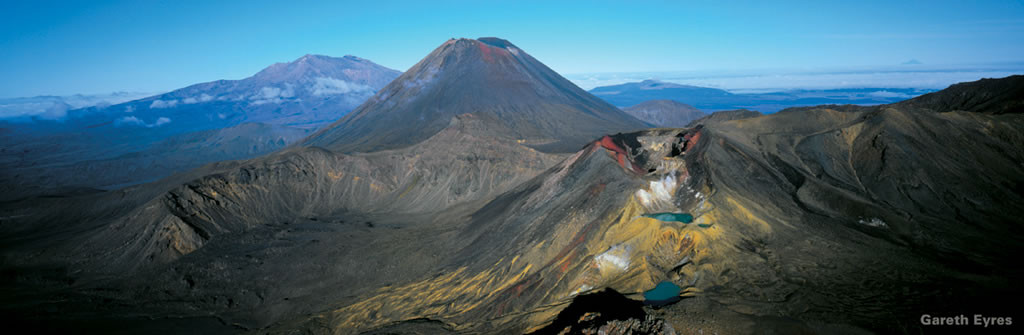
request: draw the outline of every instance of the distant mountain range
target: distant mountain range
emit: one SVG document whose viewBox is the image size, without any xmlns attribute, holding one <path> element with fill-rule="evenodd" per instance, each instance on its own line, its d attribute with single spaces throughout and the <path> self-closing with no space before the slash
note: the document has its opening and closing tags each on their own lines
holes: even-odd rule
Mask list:
<svg viewBox="0 0 1024 335">
<path fill-rule="evenodd" d="M 0 141 L 4 147 L 0 153 L 0 189 L 12 190 L 4 196 L 46 193 L 55 188 L 112 188 L 155 179 L 213 161 L 248 158 L 283 148 L 322 126 L 339 119 L 398 76 L 399 72 L 355 56 L 334 57 L 307 55 L 291 62 L 273 64 L 251 77 L 239 80 L 222 80 L 194 85 L 166 93 L 111 105 L 102 104 L 64 112 L 60 117 L 36 117 L 0 120 Z M 200 147 L 213 149 L 196 151 Z"/>
<path fill-rule="evenodd" d="M 725 90 L 671 83 L 653 80 L 643 80 L 645 81 L 593 88 L 590 92 L 616 106 L 627 107 L 651 100 L 673 100 L 687 104 L 704 111 L 714 111 L 744 109 L 756 110 L 763 113 L 773 113 L 786 108 L 830 104 L 843 104 L 872 105 L 892 103 L 904 100 L 935 91 L 928 89 L 900 88 L 865 88 L 810 90 L 791 90 L 779 92 L 757 93 L 732 93 Z"/>
</svg>

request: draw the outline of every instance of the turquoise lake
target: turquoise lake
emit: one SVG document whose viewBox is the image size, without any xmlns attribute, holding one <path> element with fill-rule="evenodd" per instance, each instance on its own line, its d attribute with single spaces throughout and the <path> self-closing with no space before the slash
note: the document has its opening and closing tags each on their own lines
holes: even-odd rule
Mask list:
<svg viewBox="0 0 1024 335">
<path fill-rule="evenodd" d="M 646 302 L 650 304 L 664 304 L 674 302 L 678 300 L 681 289 L 678 285 L 667 281 L 663 281 L 658 283 L 655 288 L 643 293 Z"/>
<path fill-rule="evenodd" d="M 686 213 L 669 213 L 658 213 L 646 214 L 642 216 L 647 217 L 662 221 L 674 221 L 683 223 L 687 224 L 692 223 L 694 219 L 693 215 Z"/>
</svg>

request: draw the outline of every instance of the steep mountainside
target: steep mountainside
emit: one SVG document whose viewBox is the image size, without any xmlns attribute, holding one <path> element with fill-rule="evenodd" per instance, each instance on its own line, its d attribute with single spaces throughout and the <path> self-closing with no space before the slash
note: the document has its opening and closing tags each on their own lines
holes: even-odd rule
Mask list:
<svg viewBox="0 0 1024 335">
<path fill-rule="evenodd" d="M 623 109 L 628 114 L 648 123 L 661 127 L 683 127 L 694 120 L 704 117 L 706 114 L 695 108 L 686 104 L 671 100 L 651 100 Z"/>
<path fill-rule="evenodd" d="M 426 139 L 444 128 L 452 116 L 469 113 L 498 120 L 510 136 L 524 140 L 526 145 L 546 151 L 573 152 L 590 140 L 602 134 L 641 129 L 649 126 L 579 88 L 509 42 L 495 38 L 453 39 L 443 44 L 355 111 L 311 137 L 305 144 L 340 152 L 378 150 L 404 147 Z"/>
</svg>

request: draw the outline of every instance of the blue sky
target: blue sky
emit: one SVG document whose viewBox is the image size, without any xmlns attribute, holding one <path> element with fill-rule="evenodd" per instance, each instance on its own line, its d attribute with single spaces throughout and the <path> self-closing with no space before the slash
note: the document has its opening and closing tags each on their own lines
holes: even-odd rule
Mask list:
<svg viewBox="0 0 1024 335">
<path fill-rule="evenodd" d="M 354 54 L 403 71 L 450 37 L 496 36 L 508 39 L 560 73 L 630 72 L 845 68 L 898 65 L 913 58 L 927 65 L 987 64 L 1024 61 L 1024 3 L 1017 1 L 807 1 L 796 2 L 686 1 L 360 1 L 356 2 L 256 1 L 5 1 L 0 12 L 0 97 L 123 91 L 164 91 L 203 81 L 244 78 L 275 62 L 289 61 L 308 53 L 332 55 Z"/>
</svg>

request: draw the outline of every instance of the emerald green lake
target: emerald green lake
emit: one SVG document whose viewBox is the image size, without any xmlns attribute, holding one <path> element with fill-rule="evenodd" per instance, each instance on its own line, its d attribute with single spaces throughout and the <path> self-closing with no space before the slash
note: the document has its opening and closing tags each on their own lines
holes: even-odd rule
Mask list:
<svg viewBox="0 0 1024 335">
<path fill-rule="evenodd" d="M 663 281 L 658 283 L 655 288 L 643 293 L 645 300 L 651 304 L 668 303 L 673 302 L 679 299 L 679 293 L 681 292 L 681 288 L 675 284 L 667 281 Z"/>
<path fill-rule="evenodd" d="M 647 217 L 662 221 L 674 221 L 683 223 L 688 224 L 693 222 L 694 218 L 691 214 L 687 213 L 669 213 L 658 213 L 646 214 L 642 216 Z"/>
</svg>

